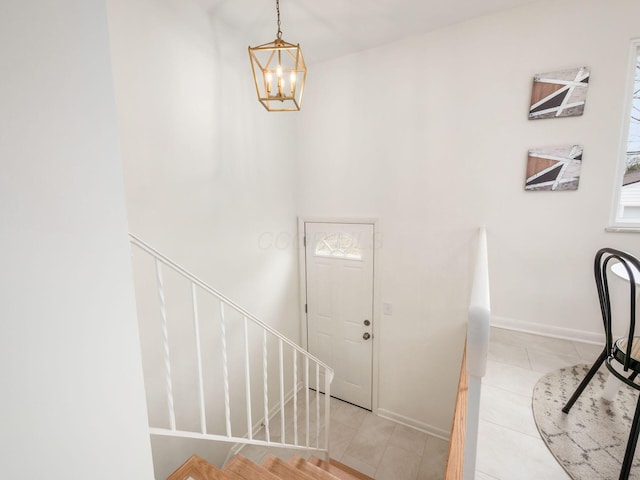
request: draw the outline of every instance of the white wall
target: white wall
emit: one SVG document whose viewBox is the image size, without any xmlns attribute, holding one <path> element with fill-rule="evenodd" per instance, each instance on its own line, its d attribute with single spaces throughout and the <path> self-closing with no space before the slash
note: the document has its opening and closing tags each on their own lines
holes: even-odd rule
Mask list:
<svg viewBox="0 0 640 480">
<path fill-rule="evenodd" d="M 551 334 L 596 339 L 602 335 L 592 272 L 592 259 L 597 248 L 608 245 L 637 252 L 637 239 L 635 235 L 606 233 L 618 153 L 629 43 L 639 33 L 640 4 L 634 1 L 556 0 L 536 2 L 516 9 L 446 28 L 429 34 L 315 66 L 309 76 L 300 131 L 300 213 L 307 215 L 380 218 L 382 299 L 393 304 L 393 316 L 380 317 L 380 408 L 383 413 L 406 417 L 432 431 L 449 431 L 462 346 L 476 226 L 487 225 L 493 311 L 497 322 Z M 584 117 L 529 121 L 527 115 L 533 74 L 587 65 L 593 70 Z M 569 143 L 585 146 L 580 189 L 574 192 L 524 192 L 527 150 L 532 147 Z"/>
<path fill-rule="evenodd" d="M 0 237 L 0 303 L 2 310 L 0 341 L 0 376 L 2 383 L 0 401 L 0 469 L 4 478 L 78 478 L 140 480 L 153 478 L 150 447 L 147 432 L 142 374 L 127 235 L 121 165 L 119 157 L 105 8 L 102 1 L 74 0 L 4 0 L 0 17 L 0 55 L 2 62 L 0 81 L 0 217 L 2 227 Z"/>
<path fill-rule="evenodd" d="M 192 1 L 164 0 L 110 0 L 108 4 L 117 101 L 124 163 L 126 194 L 131 230 L 189 267 L 233 298 L 268 317 L 279 317 L 297 295 L 296 278 L 290 278 L 296 258 L 292 253 L 266 248 L 268 233 L 296 229 L 294 189 L 295 161 L 290 133 L 296 117 L 268 114 L 248 92 L 254 93 L 245 43 L 233 43 L 235 58 L 228 58 L 221 50 L 225 44 L 218 29 L 212 27 L 207 14 Z"/>
<path fill-rule="evenodd" d="M 295 341 L 299 341 L 297 257 L 293 248 L 275 248 L 269 240 L 280 232 L 295 232 L 296 221 L 294 144 L 292 134 L 297 115 L 269 115 L 255 98 L 245 40 L 234 39 L 191 0 L 110 0 L 108 4 L 119 123 L 122 145 L 128 214 L 131 230 Z M 170 471 L 195 451 L 219 464 L 225 456 L 208 445 L 153 440 L 156 475 Z M 181 305 L 170 312 L 170 332 L 175 342 L 172 347 L 192 355 L 193 340 L 189 299 L 184 297 Z M 139 288 L 139 296 L 150 301 L 138 304 L 147 337 L 159 339 L 157 304 L 152 284 Z M 222 388 L 207 386 L 208 394 L 217 407 L 209 411 L 210 428 L 219 427 L 223 412 L 219 402 Z M 162 395 L 163 372 L 146 369 L 148 387 Z M 197 403 L 180 409 L 178 421 L 198 427 L 197 419 L 186 411 L 197 412 Z M 216 336 L 217 316 L 201 314 L 212 344 Z M 152 408 L 166 422 L 166 406 L 162 396 Z M 185 367 L 174 376 L 176 382 L 184 381 L 190 360 L 185 360 Z M 243 412 L 244 404 L 232 390 L 232 404 Z M 153 358 L 155 347 L 143 344 L 143 356 Z M 243 434 L 242 425 L 235 423 L 234 434 Z M 205 360 L 207 364 L 220 363 L 220 357 Z M 135 271 L 139 278 L 146 271 L 142 265 Z M 256 348 L 253 365 L 258 366 L 259 352 Z M 176 388 L 194 387 L 194 380 Z M 239 381 L 241 370 L 231 372 Z M 253 391 L 260 396 L 257 382 Z M 254 422 L 261 417 L 256 409 Z"/>
<path fill-rule="evenodd" d="M 388 46 L 314 66 L 308 78 L 303 113 L 290 115 L 266 114 L 247 93 L 251 90 L 245 42 L 190 2 L 172 0 L 109 1 L 116 88 L 131 229 L 296 339 L 296 256 L 293 248 L 260 248 L 265 233 L 295 232 L 295 216 L 379 217 L 381 232 L 381 299 L 393 303 L 394 315 L 380 318 L 380 410 L 441 434 L 448 432 L 464 330 L 476 226 L 487 225 L 495 322 L 556 335 L 598 339 L 601 333 L 591 271 L 592 255 L 599 246 L 610 245 L 634 251 L 635 235 L 606 233 L 622 117 L 629 38 L 640 35 L 634 21 L 640 8 L 633 1 L 544 1 L 454 26 Z M 593 68 L 586 110 L 583 117 L 538 121 L 526 120 L 533 74 L 583 65 Z M 586 148 L 579 191 L 572 192 L 524 192 L 524 182 L 527 148 L 577 142 Z M 289 133 L 295 130 L 302 136 L 298 142 Z"/>
</svg>

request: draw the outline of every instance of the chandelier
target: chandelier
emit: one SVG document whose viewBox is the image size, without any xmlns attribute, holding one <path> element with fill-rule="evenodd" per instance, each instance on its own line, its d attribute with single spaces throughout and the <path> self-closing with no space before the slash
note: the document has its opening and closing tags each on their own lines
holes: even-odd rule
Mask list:
<svg viewBox="0 0 640 480">
<path fill-rule="evenodd" d="M 306 77 L 306 68 L 299 44 L 292 44 L 282 40 L 282 35 L 280 17 L 279 0 L 276 0 L 277 24 L 278 28 L 276 39 L 272 42 L 248 48 L 256 90 L 260 103 L 269 111 L 295 111 L 300 110 L 304 85 Z"/>
</svg>

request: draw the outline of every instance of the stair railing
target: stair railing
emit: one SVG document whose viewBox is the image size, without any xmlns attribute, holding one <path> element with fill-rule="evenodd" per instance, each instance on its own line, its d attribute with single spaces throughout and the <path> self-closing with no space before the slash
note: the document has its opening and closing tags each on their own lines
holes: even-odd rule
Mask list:
<svg viewBox="0 0 640 480">
<path fill-rule="evenodd" d="M 489 274 L 486 230 L 483 226 L 478 232 L 478 243 L 468 313 L 467 336 L 462 361 L 453 424 L 445 473 L 445 480 L 473 480 L 475 476 L 478 437 L 481 379 L 485 375 L 489 343 L 491 310 L 490 303 Z"/>
<path fill-rule="evenodd" d="M 476 259 L 468 313 L 467 339 L 466 350 L 466 367 L 468 374 L 468 391 L 464 457 L 464 472 L 463 479 L 475 479 L 481 388 L 481 381 L 486 372 L 490 333 L 490 319 L 491 315 L 487 236 L 485 227 L 480 227 L 478 234 L 478 242 Z"/>
<path fill-rule="evenodd" d="M 330 420 L 330 387 L 335 371 L 321 361 L 181 266 L 134 235 L 130 233 L 130 243 L 154 258 L 160 315 L 162 326 L 164 367 L 168 421 L 169 428 L 150 426 L 149 430 L 152 435 L 219 441 L 245 445 L 254 445 L 313 451 L 328 457 Z M 171 357 L 170 353 L 163 267 L 168 267 L 190 283 L 198 385 L 198 395 L 200 427 L 198 431 L 180 428 L 177 424 L 174 400 Z M 222 360 L 224 399 L 225 430 L 223 434 L 209 432 L 207 425 L 200 329 L 201 322 L 199 317 L 198 292 L 203 292 L 219 300 L 220 334 L 220 348 Z M 243 349 L 244 367 L 244 397 L 247 432 L 241 436 L 234 434 L 230 396 L 228 355 L 231 347 L 227 344 L 227 309 L 237 312 L 243 319 L 243 342 L 238 348 Z M 264 414 L 263 418 L 254 425 L 252 417 L 251 366 L 249 347 L 249 322 L 257 325 L 262 331 L 262 349 L 261 353 L 263 380 L 261 400 Z M 274 337 L 277 342 L 277 356 L 279 375 L 279 403 L 270 411 L 268 385 L 268 336 Z M 291 349 L 292 391 L 285 397 L 285 348 Z M 286 412 L 284 407 L 292 401 L 293 438 L 287 438 Z M 280 434 L 277 440 L 270 435 L 270 419 L 280 413 Z M 321 410 L 320 393 L 324 393 L 324 425 L 321 425 Z M 264 426 L 264 439 L 256 438 L 254 431 Z M 315 414 L 311 411 L 310 392 L 315 396 Z M 315 432 L 311 431 L 311 416 L 315 416 Z M 304 411 L 298 414 L 299 402 Z M 323 441 L 319 440 L 324 427 Z M 303 434 L 299 436 L 299 428 Z"/>
</svg>

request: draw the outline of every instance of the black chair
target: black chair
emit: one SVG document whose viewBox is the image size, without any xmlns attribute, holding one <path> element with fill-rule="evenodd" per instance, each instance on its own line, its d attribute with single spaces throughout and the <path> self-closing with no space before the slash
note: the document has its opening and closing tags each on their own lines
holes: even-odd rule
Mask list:
<svg viewBox="0 0 640 480">
<path fill-rule="evenodd" d="M 631 254 L 611 248 L 603 248 L 597 252 L 594 262 L 594 273 L 604 326 L 606 338 L 604 349 L 563 409 L 567 414 L 600 367 L 604 363 L 610 372 L 620 380 L 640 391 L 640 385 L 633 382 L 640 371 L 640 336 L 634 336 L 636 304 L 636 281 L 640 282 L 640 278 L 634 272 L 640 272 L 640 260 Z M 622 264 L 629 278 L 630 312 L 628 331 L 628 336 L 613 340 L 611 310 L 607 267 L 618 262 Z M 640 400 L 639 398 L 632 423 L 619 479 L 624 480 L 628 479 L 640 430 Z M 622 373 L 613 368 L 616 363 L 622 366 Z"/>
</svg>

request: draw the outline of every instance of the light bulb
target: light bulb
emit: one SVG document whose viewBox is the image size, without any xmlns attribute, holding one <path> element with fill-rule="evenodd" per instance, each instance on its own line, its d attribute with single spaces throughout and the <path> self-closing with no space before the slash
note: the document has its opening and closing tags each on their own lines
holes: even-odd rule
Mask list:
<svg viewBox="0 0 640 480">
<path fill-rule="evenodd" d="M 267 95 L 269 95 L 271 90 L 272 73 L 266 73 L 266 87 Z"/>
<path fill-rule="evenodd" d="M 277 69 L 277 82 L 278 94 L 281 98 L 283 95 L 283 85 L 284 85 L 283 81 L 282 72 L 282 68 L 280 64 L 278 64 Z"/>
<path fill-rule="evenodd" d="M 296 76 L 296 72 L 291 72 L 290 77 L 290 88 L 292 97 L 295 91 Z"/>
</svg>

